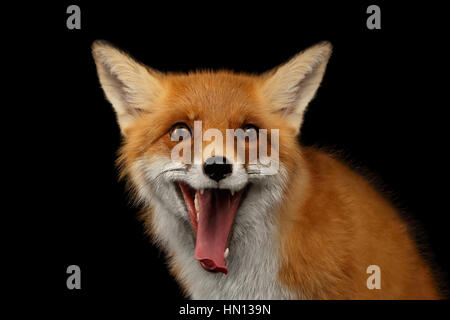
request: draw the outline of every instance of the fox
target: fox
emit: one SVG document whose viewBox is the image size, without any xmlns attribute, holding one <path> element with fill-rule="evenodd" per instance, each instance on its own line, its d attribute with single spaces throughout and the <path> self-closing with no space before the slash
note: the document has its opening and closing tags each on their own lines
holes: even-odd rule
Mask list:
<svg viewBox="0 0 450 320">
<path fill-rule="evenodd" d="M 120 179 L 125 179 L 133 199 L 142 210 L 140 217 L 153 243 L 166 254 L 168 268 L 186 297 L 193 299 L 304 299 L 312 300 L 333 299 L 442 299 L 436 276 L 414 237 L 414 230 L 393 203 L 370 180 L 334 154 L 315 147 L 301 145 L 299 138 L 305 111 L 319 88 L 332 52 L 332 43 L 324 41 L 305 49 L 286 62 L 268 71 L 256 74 L 223 70 L 199 70 L 188 72 L 161 72 L 139 62 L 126 52 L 103 40 L 95 40 L 91 47 L 100 85 L 116 116 L 122 139 L 117 161 Z M 199 147 L 194 146 L 194 136 L 202 136 L 209 128 L 225 135 L 227 130 L 242 130 L 246 150 L 263 138 L 260 132 L 265 129 L 270 137 L 277 135 L 278 141 L 266 143 L 275 156 L 276 170 L 269 174 L 263 170 L 268 165 L 250 162 L 246 154 L 229 156 L 223 150 L 223 141 L 208 139 Z M 181 160 L 173 158 L 173 150 L 182 143 L 184 154 L 199 148 L 197 161 L 192 161 L 192 152 Z M 375 285 L 371 285 L 371 269 L 377 269 Z M 203 150 L 212 145 L 212 152 L 207 153 Z M 201 129 L 195 128 L 195 122 L 201 122 Z"/>
</svg>

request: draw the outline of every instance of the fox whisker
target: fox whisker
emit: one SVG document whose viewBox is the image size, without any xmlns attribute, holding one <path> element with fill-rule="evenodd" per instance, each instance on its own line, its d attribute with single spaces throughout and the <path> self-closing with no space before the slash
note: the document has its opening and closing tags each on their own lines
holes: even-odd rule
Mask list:
<svg viewBox="0 0 450 320">
<path fill-rule="evenodd" d="M 170 168 L 172 169 L 168 169 L 164 170 L 157 175 L 154 179 L 155 180 L 157 180 L 160 176 L 168 173 L 179 172 L 186 174 L 187 173 L 187 169 L 185 168 Z"/>
</svg>

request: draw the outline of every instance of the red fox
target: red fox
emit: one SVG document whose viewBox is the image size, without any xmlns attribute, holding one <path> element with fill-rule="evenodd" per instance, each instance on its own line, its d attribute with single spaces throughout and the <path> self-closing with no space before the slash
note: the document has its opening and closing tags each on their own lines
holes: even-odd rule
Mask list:
<svg viewBox="0 0 450 320">
<path fill-rule="evenodd" d="M 313 148 L 301 146 L 298 138 L 305 110 L 321 83 L 332 49 L 331 43 L 323 42 L 301 52 L 279 67 L 259 75 L 219 71 L 200 71 L 188 73 L 161 73 L 134 60 L 127 54 L 103 41 L 95 41 L 92 48 L 100 83 L 107 99 L 114 108 L 123 138 L 118 164 L 137 201 L 144 209 L 143 220 L 155 243 L 167 254 L 171 271 L 188 297 L 195 299 L 440 299 L 441 295 L 431 270 L 417 248 L 408 225 L 400 216 L 396 208 L 361 175 L 355 172 L 334 156 Z M 269 173 L 265 172 L 266 164 L 250 163 L 247 152 L 252 145 L 261 148 L 264 129 L 276 171 Z M 237 146 L 203 136 L 210 128 L 226 137 L 230 129 L 243 133 L 245 153 L 229 156 L 222 149 L 238 150 Z M 183 151 L 183 161 L 173 157 L 175 148 Z M 191 161 L 198 150 L 197 161 Z M 194 145 L 199 136 L 201 145 Z"/>
</svg>

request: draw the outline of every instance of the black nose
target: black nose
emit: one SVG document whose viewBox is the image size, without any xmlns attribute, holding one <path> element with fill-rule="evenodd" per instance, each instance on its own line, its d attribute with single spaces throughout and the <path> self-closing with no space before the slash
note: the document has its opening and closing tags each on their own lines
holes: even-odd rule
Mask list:
<svg viewBox="0 0 450 320">
<path fill-rule="evenodd" d="M 208 177 L 218 182 L 219 181 L 223 179 L 232 173 L 232 165 L 228 163 L 227 159 L 224 157 L 220 157 L 214 156 L 216 157 L 211 157 L 206 160 L 203 166 L 204 172 Z"/>
</svg>

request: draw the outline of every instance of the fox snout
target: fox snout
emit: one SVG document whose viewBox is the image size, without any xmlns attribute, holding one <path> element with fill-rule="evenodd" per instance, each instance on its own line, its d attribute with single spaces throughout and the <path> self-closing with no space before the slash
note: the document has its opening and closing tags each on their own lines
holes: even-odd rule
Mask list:
<svg viewBox="0 0 450 320">
<path fill-rule="evenodd" d="M 219 156 L 214 156 L 209 158 L 204 162 L 203 166 L 203 170 L 204 174 L 214 181 L 218 182 L 228 176 L 232 173 L 233 166 L 227 158 Z"/>
</svg>

